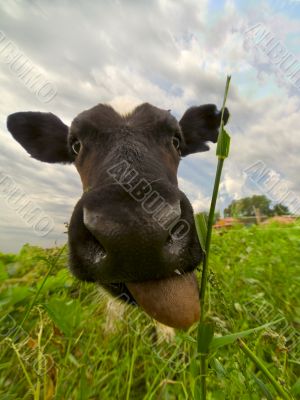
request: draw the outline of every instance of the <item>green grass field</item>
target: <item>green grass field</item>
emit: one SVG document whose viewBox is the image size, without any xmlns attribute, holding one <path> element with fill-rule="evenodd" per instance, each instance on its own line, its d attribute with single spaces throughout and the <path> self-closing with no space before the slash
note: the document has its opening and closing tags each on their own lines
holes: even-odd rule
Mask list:
<svg viewBox="0 0 300 400">
<path fill-rule="evenodd" d="M 1 321 L 0 396 L 0 400 L 31 399 L 83 400 L 88 399 L 193 399 L 194 387 L 199 378 L 199 366 L 196 349 L 197 325 L 186 332 L 177 331 L 174 339 L 170 343 L 157 334 L 154 322 L 137 308 L 126 307 L 123 312 L 109 302 L 109 297 L 93 284 L 81 283 L 72 278 L 67 269 L 67 250 L 56 248 L 46 250 L 25 245 L 19 254 L 0 254 L 0 315 Z M 214 324 L 217 335 L 226 335 L 256 327 L 272 321 L 278 321 L 270 327 L 248 336 L 243 339 L 262 361 L 279 383 L 285 387 L 294 399 L 300 398 L 300 223 L 293 225 L 274 225 L 246 228 L 237 227 L 226 231 L 214 232 L 212 239 L 208 296 L 209 318 Z M 271 385 L 235 342 L 212 353 L 209 359 L 208 399 L 278 399 Z"/>
</svg>

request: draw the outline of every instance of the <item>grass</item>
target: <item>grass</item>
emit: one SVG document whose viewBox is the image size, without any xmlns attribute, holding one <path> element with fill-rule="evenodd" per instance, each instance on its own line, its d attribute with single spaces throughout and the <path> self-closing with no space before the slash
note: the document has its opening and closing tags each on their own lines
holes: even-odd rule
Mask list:
<svg viewBox="0 0 300 400">
<path fill-rule="evenodd" d="M 195 222 L 197 231 L 198 239 L 203 251 L 202 271 L 200 289 L 200 304 L 201 310 L 200 319 L 198 327 L 197 348 L 199 355 L 200 366 L 199 370 L 200 376 L 200 384 L 196 385 L 194 394 L 195 400 L 207 400 L 207 387 L 208 361 L 211 343 L 214 338 L 214 325 L 206 320 L 207 315 L 206 308 L 206 289 L 209 270 L 209 257 L 214 217 L 220 182 L 224 161 L 229 156 L 230 143 L 231 139 L 229 134 L 224 130 L 224 120 L 223 120 L 226 102 L 230 85 L 231 76 L 227 76 L 221 114 L 221 120 L 218 137 L 216 153 L 218 160 L 212 196 L 207 222 L 204 213 L 200 214 L 198 219 L 196 215 Z"/>
<path fill-rule="evenodd" d="M 19 254 L 0 254 L 0 358 L 0 400 L 19 399 L 50 399 L 65 400 L 104 399 L 192 399 L 195 386 L 199 379 L 195 342 L 197 338 L 197 325 L 186 332 L 177 332 L 174 340 L 169 343 L 157 336 L 154 322 L 137 308 L 126 307 L 120 314 L 113 305 L 111 312 L 107 312 L 110 298 L 92 284 L 80 283 L 71 276 L 66 268 L 67 262 L 66 249 L 43 249 L 25 245 Z M 244 342 L 264 364 L 272 375 L 295 399 L 300 397 L 300 349 L 299 345 L 300 309 L 300 223 L 293 225 L 284 225 L 255 226 L 248 228 L 239 227 L 213 232 L 210 256 L 210 265 L 213 270 L 208 277 L 210 284 L 207 288 L 207 320 L 215 325 L 215 335 L 223 336 L 257 327 L 272 321 L 278 322 L 243 338 Z M 208 399 L 276 399 L 276 393 L 264 375 L 240 348 L 241 343 L 237 340 L 229 345 L 211 351 L 208 361 L 209 365 L 207 383 Z"/>
</svg>

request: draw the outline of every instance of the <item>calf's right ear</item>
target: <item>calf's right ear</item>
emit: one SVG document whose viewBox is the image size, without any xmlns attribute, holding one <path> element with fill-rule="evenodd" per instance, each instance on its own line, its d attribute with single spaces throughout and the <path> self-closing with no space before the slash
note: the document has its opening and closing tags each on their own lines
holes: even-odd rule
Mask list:
<svg viewBox="0 0 300 400">
<path fill-rule="evenodd" d="M 29 154 L 34 158 L 41 161 L 51 163 L 69 163 L 73 162 L 73 158 L 69 151 L 67 139 L 68 137 L 68 127 L 57 117 L 53 113 L 30 112 L 18 112 L 8 116 L 7 121 L 7 128 L 17 142 L 18 141 Z"/>
<path fill-rule="evenodd" d="M 214 104 L 207 104 L 196 107 L 192 107 L 187 110 L 179 122 L 184 138 L 185 143 L 182 145 L 181 152 L 182 156 L 186 156 L 193 153 L 202 152 L 209 150 L 208 141 L 216 143 L 218 138 L 218 133 L 221 120 L 221 113 Z M 229 112 L 227 108 L 225 108 L 223 117 L 224 125 L 227 123 L 229 116 Z"/>
</svg>

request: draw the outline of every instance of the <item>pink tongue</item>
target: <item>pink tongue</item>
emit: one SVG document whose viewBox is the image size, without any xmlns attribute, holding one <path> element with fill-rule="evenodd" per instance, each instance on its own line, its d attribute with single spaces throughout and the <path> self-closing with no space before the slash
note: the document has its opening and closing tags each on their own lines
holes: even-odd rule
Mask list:
<svg viewBox="0 0 300 400">
<path fill-rule="evenodd" d="M 152 317 L 163 324 L 176 328 L 185 329 L 189 327 L 194 323 L 199 320 L 200 315 L 199 292 L 198 284 L 194 272 L 182 275 L 178 275 L 170 278 L 141 282 L 136 282 L 126 283 L 129 290 L 138 304 Z"/>
</svg>

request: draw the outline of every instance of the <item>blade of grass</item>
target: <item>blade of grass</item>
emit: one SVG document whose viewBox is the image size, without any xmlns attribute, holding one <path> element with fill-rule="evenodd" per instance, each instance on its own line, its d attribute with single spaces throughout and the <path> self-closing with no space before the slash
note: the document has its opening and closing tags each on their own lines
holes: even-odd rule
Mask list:
<svg viewBox="0 0 300 400">
<path fill-rule="evenodd" d="M 208 338 L 203 335 L 206 330 L 204 324 L 206 314 L 205 313 L 205 298 L 208 273 L 208 264 L 209 254 L 215 210 L 221 176 L 224 160 L 229 154 L 230 137 L 224 129 L 224 123 L 223 119 L 226 101 L 229 89 L 231 76 L 227 76 L 222 108 L 217 148 L 216 153 L 218 157 L 218 161 L 212 197 L 208 218 L 206 239 L 204 241 L 202 237 L 202 227 L 196 232 L 200 231 L 199 241 L 201 246 L 202 246 L 201 242 L 205 244 L 205 250 L 203 260 L 203 265 L 200 288 L 200 298 L 201 312 L 197 340 L 198 344 L 198 348 L 201 348 L 201 342 L 206 342 Z M 200 391 L 202 400 L 206 400 L 206 392 L 207 358 L 207 354 L 200 353 Z"/>
<path fill-rule="evenodd" d="M 212 324 L 202 323 L 204 324 L 199 324 L 198 329 L 198 336 L 202 338 L 202 340 L 198 342 L 198 353 L 201 354 L 208 354 L 209 352 L 211 342 L 213 338 L 214 333 L 214 329 Z"/>
<path fill-rule="evenodd" d="M 211 344 L 210 349 L 212 350 L 216 350 L 216 349 L 233 343 L 237 340 L 243 337 L 245 337 L 253 333 L 255 333 L 264 329 L 268 327 L 276 324 L 284 320 L 284 317 L 281 318 L 275 321 L 262 325 L 258 327 L 239 332 L 232 334 L 224 336 L 218 337 L 213 338 Z"/>
<path fill-rule="evenodd" d="M 129 376 L 127 385 L 126 400 L 130 400 L 130 394 L 132 385 L 133 377 L 133 370 L 136 357 L 136 351 L 137 339 L 138 335 L 135 335 L 134 342 L 133 346 L 131 359 L 129 372 Z"/>
<path fill-rule="evenodd" d="M 16 354 L 18 360 L 22 370 L 24 374 L 28 384 L 31 390 L 33 395 L 35 394 L 35 389 L 33 384 L 28 373 L 27 372 L 25 365 L 22 360 L 21 356 L 17 348 L 11 339 L 7 339 L 5 340 L 9 340 L 10 344 Z"/>
<path fill-rule="evenodd" d="M 265 384 L 258 378 L 257 378 L 255 374 L 252 374 L 252 376 L 254 380 L 263 393 L 267 400 L 273 400 L 273 396 L 272 395 Z"/>
<path fill-rule="evenodd" d="M 143 400 L 151 400 L 153 399 L 157 389 L 160 386 L 157 383 L 161 377 L 163 373 L 168 367 L 173 360 L 178 356 L 179 346 L 177 345 L 174 349 L 170 357 L 166 359 L 161 368 L 156 375 L 150 387 L 148 389 L 147 387 L 147 392 Z"/>
<path fill-rule="evenodd" d="M 53 269 L 56 265 L 58 261 L 66 246 L 65 244 L 60 250 L 53 261 L 51 261 L 50 266 L 40 286 L 36 292 L 34 297 L 32 301 L 27 309 L 23 318 L 21 322 L 15 332 L 13 336 L 16 337 L 22 328 L 30 313 L 35 304 L 37 299 L 43 288 L 47 280 Z M 49 260 L 46 261 L 49 262 Z"/>
<path fill-rule="evenodd" d="M 205 315 L 204 311 L 205 301 L 205 294 L 207 281 L 208 269 L 208 263 L 210 244 L 211 243 L 212 229 L 214 218 L 216 204 L 224 160 L 228 156 L 229 152 L 230 137 L 225 131 L 223 127 L 224 124 L 223 119 L 226 101 L 228 93 L 230 82 L 231 77 L 227 76 L 224 96 L 222 108 L 221 121 L 219 132 L 217 147 L 216 153 L 218 157 L 218 162 L 213 191 L 211 203 L 209 213 L 207 225 L 207 233 L 205 243 L 205 253 L 203 263 L 203 269 L 200 290 L 200 301 L 202 309 L 200 322 L 203 322 Z"/>
<path fill-rule="evenodd" d="M 253 328 L 235 333 L 224 336 L 218 337 L 213 337 L 210 348 L 212 350 L 231 344 L 237 340 L 237 339 L 248 336 L 253 333 L 255 333 L 262 330 L 266 328 L 274 325 L 284 320 L 284 317 L 283 317 L 279 319 L 265 324 L 255 328 Z M 197 339 L 196 341 L 192 336 L 183 334 L 184 339 L 188 341 L 193 343 L 197 343 Z M 290 362 L 292 362 L 291 359 Z"/>
<path fill-rule="evenodd" d="M 207 283 L 208 271 L 208 262 L 210 246 L 212 233 L 212 229 L 215 210 L 216 203 L 218 194 L 218 190 L 220 182 L 224 159 L 219 158 L 218 162 L 217 169 L 214 186 L 212 199 L 210 209 L 208 220 L 207 229 L 207 235 L 205 243 L 205 253 L 203 259 L 203 267 L 201 280 L 200 291 L 200 295 L 201 313 L 200 322 L 203 322 L 205 318 L 205 296 Z"/>
<path fill-rule="evenodd" d="M 40 398 L 41 386 L 41 382 L 40 378 L 42 374 L 42 353 L 41 342 L 43 331 L 43 321 L 42 316 L 40 311 L 39 309 L 40 319 L 40 329 L 38 335 L 38 339 L 37 346 L 38 350 L 37 361 L 37 369 L 38 367 L 37 376 L 38 376 L 35 393 L 34 394 L 34 400 L 39 400 Z"/>
<path fill-rule="evenodd" d="M 241 339 L 238 339 L 239 344 L 241 349 L 253 362 L 261 371 L 270 382 L 280 397 L 281 398 L 287 400 L 292 400 L 292 398 L 276 380 L 274 377 L 261 361 L 250 349 Z"/>
<path fill-rule="evenodd" d="M 220 133 L 220 140 L 218 140 L 216 154 L 218 157 L 223 159 L 227 158 L 229 154 L 230 144 L 230 137 L 226 130 L 223 127 Z"/>
<path fill-rule="evenodd" d="M 197 233 L 200 243 L 202 250 L 205 254 L 206 250 L 206 246 L 207 230 L 207 221 L 205 213 L 199 213 L 194 216 Z"/>
<path fill-rule="evenodd" d="M 28 306 L 24 316 L 17 328 L 12 335 L 12 339 L 15 340 L 18 338 L 18 335 L 23 327 L 24 324 L 27 319 L 39 296 L 49 276 L 56 265 L 61 255 L 65 249 L 67 245 L 64 245 L 57 254 L 54 260 L 50 262 L 50 267 L 45 276 L 40 286 L 36 292 L 34 297 L 32 301 L 29 306 Z M 7 352 L 7 347 L 2 353 L 0 359 L 0 360 L 4 358 Z M 49 264 L 49 260 L 45 260 L 48 262 Z M 6 338 L 2 339 L 6 341 Z"/>
</svg>

